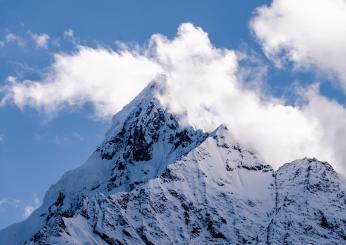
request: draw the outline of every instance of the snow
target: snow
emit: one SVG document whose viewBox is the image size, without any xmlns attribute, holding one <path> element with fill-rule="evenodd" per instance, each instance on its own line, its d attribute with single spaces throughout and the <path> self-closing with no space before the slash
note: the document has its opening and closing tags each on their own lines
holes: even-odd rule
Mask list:
<svg viewBox="0 0 346 245">
<path fill-rule="evenodd" d="M 102 245 L 107 243 L 93 233 L 93 231 L 85 218 L 79 215 L 75 216 L 77 217 L 71 218 L 64 218 L 64 221 L 67 227 L 68 227 L 68 231 L 69 235 L 64 234 L 62 238 L 54 239 L 56 238 L 54 238 L 49 241 L 51 245 L 52 244 L 56 243 L 57 244 L 61 244 L 62 242 L 60 241 L 65 240 L 67 244 L 68 243 L 76 245 L 94 245 L 98 244 Z"/>
<path fill-rule="evenodd" d="M 287 243 L 300 244 L 341 244 L 346 238 L 346 214 L 345 179 L 335 172 L 329 164 L 318 160 L 305 158 L 285 164 L 276 172 L 256 154 L 241 147 L 233 138 L 230 131 L 223 124 L 212 132 L 203 132 L 187 125 L 181 125 L 176 115 L 171 115 L 167 109 L 162 107 L 156 96 L 162 88 L 153 82 L 121 111 L 113 117 L 113 125 L 105 136 L 105 140 L 82 166 L 65 174 L 46 194 L 43 205 L 25 221 L 0 231 L 0 244 L 56 244 L 189 244 L 215 243 L 220 244 L 266 243 L 277 244 Z"/>
</svg>

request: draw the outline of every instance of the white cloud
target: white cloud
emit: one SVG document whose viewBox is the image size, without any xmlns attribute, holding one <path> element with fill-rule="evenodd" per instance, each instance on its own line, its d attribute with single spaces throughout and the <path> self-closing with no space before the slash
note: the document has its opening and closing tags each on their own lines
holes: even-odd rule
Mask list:
<svg viewBox="0 0 346 245">
<path fill-rule="evenodd" d="M 4 40 L 1 40 L 0 43 L 0 47 L 3 47 L 7 45 L 5 44 L 8 44 L 13 43 L 18 45 L 19 46 L 24 46 L 25 44 L 25 43 L 22 37 L 19 36 L 13 33 L 7 33 L 5 36 Z"/>
<path fill-rule="evenodd" d="M 63 33 L 64 40 L 65 39 L 70 39 L 74 38 L 74 33 L 72 29 L 67 29 L 69 30 L 65 30 Z"/>
<path fill-rule="evenodd" d="M 66 29 L 68 30 L 64 30 L 63 35 L 63 39 L 66 41 L 70 42 L 75 45 L 78 45 L 80 41 L 79 40 L 75 35 L 74 31 L 71 29 Z"/>
<path fill-rule="evenodd" d="M 0 199 L 0 207 L 6 205 L 19 205 L 17 204 L 21 203 L 21 201 L 17 199 L 9 198 L 2 198 L 4 199 Z"/>
<path fill-rule="evenodd" d="M 32 213 L 34 211 L 40 206 L 40 201 L 36 195 L 34 195 L 34 198 L 32 204 L 25 204 L 24 207 L 24 211 L 23 215 L 25 219 L 26 218 L 29 217 Z"/>
<path fill-rule="evenodd" d="M 1 88 L 6 91 L 1 103 L 7 101 L 11 101 L 21 108 L 29 106 L 45 111 L 47 113 L 53 113 L 65 106 L 79 106 L 87 102 L 91 102 L 98 117 L 108 117 L 116 111 L 117 111 L 139 92 L 151 80 L 153 75 L 160 71 L 160 67 L 147 58 L 128 51 L 117 52 L 101 48 L 96 49 L 80 46 L 76 52 L 71 54 L 56 54 L 54 58 L 55 60 L 49 71 L 42 81 L 33 81 L 27 80 L 20 83 L 13 80 L 7 87 Z"/>
<path fill-rule="evenodd" d="M 4 47 L 7 45 L 12 43 L 22 47 L 25 46 L 26 42 L 24 38 L 23 37 L 13 33 L 10 32 L 6 34 L 3 40 L 0 40 L 0 47 Z M 50 39 L 49 35 L 45 33 L 40 34 L 29 32 L 28 33 L 29 35 L 35 43 L 36 46 L 40 48 L 48 48 L 48 43 Z"/>
<path fill-rule="evenodd" d="M 258 87 L 247 86 L 242 79 L 247 72 L 238 66 L 239 55 L 232 50 L 215 48 L 211 43 L 206 32 L 190 24 L 184 24 L 179 27 L 177 36 L 171 40 L 159 34 L 153 35 L 146 47 L 131 49 L 123 45 L 123 49 L 118 51 L 80 46 L 76 52 L 68 54 L 57 54 L 49 71 L 40 81 L 18 81 L 14 78 L 7 86 L 2 88 L 2 103 L 13 103 L 22 108 L 28 106 L 50 113 L 56 112 L 65 106 L 80 106 L 86 103 L 93 105 L 97 117 L 108 118 L 119 110 L 160 73 L 165 73 L 166 92 L 159 99 L 175 113 L 186 113 L 185 121 L 207 130 L 213 129 L 221 123 L 228 124 L 236 139 L 242 144 L 258 152 L 271 164 L 277 167 L 282 163 L 306 156 L 314 156 L 331 162 L 340 171 L 345 171 L 346 154 L 345 149 L 346 143 L 341 136 L 346 134 L 345 122 L 346 110 L 343 106 L 320 95 L 316 86 L 298 94 L 299 99 L 306 102 L 298 105 L 287 106 L 284 101 L 264 95 Z"/>
<path fill-rule="evenodd" d="M 6 33 L 5 40 L 7 43 L 14 42 L 15 42 L 21 39 L 20 37 L 12 33 L 8 33 L 7 35 Z"/>
<path fill-rule="evenodd" d="M 274 0 L 270 6 L 263 6 L 257 9 L 256 15 L 251 22 L 251 27 L 260 42 L 263 46 L 264 51 L 268 57 L 275 61 L 278 66 L 282 66 L 284 62 L 288 60 L 293 62 L 297 68 L 317 68 L 325 74 L 331 75 L 335 78 L 340 80 L 341 87 L 346 91 L 346 5 L 346 0 Z"/>
<path fill-rule="evenodd" d="M 40 203 L 40 201 L 36 194 L 33 196 L 33 200 L 32 203 L 28 203 L 24 201 L 18 199 L 12 198 L 4 198 L 0 199 L 0 211 L 7 212 L 8 212 L 9 208 L 17 210 L 22 213 L 22 217 L 25 218 L 26 218 L 31 215 L 31 213 L 39 207 Z"/>
<path fill-rule="evenodd" d="M 48 34 L 44 33 L 43 34 L 31 33 L 31 36 L 33 40 L 34 40 L 37 47 L 42 48 L 48 48 L 48 42 L 50 38 Z"/>
</svg>

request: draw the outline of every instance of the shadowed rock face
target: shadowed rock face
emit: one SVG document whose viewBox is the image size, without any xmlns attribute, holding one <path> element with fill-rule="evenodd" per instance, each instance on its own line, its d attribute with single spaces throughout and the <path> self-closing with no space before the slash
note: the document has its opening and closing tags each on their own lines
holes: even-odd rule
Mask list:
<svg viewBox="0 0 346 245">
<path fill-rule="evenodd" d="M 127 189 L 133 189 L 133 187 L 145 181 L 159 176 L 165 169 L 167 165 L 174 162 L 182 156 L 190 151 L 201 143 L 208 137 L 208 133 L 193 129 L 192 127 L 181 127 L 174 116 L 163 108 L 155 97 L 145 97 L 136 101 L 135 106 L 128 108 L 129 112 L 128 116 L 122 121 L 122 126 L 113 130 L 108 132 L 108 137 L 96 151 L 100 154 L 101 159 L 112 161 L 112 167 L 111 174 L 107 186 L 108 191 L 121 187 Z"/>
<path fill-rule="evenodd" d="M 343 244 L 346 240 L 346 204 L 344 183 L 329 164 L 315 159 L 302 159 L 283 165 L 279 170 L 275 171 L 255 154 L 243 148 L 236 143 L 225 126 L 221 126 L 213 132 L 208 133 L 180 124 L 178 118 L 162 107 L 155 95 L 158 88 L 151 84 L 140 95 L 113 118 L 113 125 L 106 135 L 105 139 L 84 165 L 65 174 L 58 183 L 52 186 L 45 197 L 44 204 L 24 222 L 0 231 L 0 244 L 213 244 Z"/>
</svg>

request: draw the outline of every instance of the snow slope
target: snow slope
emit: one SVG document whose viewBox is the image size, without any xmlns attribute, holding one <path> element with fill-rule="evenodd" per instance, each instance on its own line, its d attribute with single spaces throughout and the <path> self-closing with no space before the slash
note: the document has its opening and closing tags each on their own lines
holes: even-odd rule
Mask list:
<svg viewBox="0 0 346 245">
<path fill-rule="evenodd" d="M 228 129 L 222 125 L 213 132 L 204 132 L 179 123 L 179 118 L 162 107 L 155 95 L 163 89 L 153 82 L 119 113 L 114 116 L 113 123 L 104 140 L 84 165 L 67 173 L 47 192 L 42 206 L 26 220 L 0 231 L 0 244 L 180 244 L 346 244 L 346 213 L 345 182 L 332 168 L 329 164 L 315 159 L 301 159 L 284 165 L 276 172 L 256 154 L 243 148 L 236 143 Z"/>
<path fill-rule="evenodd" d="M 331 165 L 325 162 L 321 162 L 316 159 L 308 159 L 306 158 L 283 165 L 276 173 L 276 206 L 272 221 L 268 228 L 268 241 L 281 241 L 287 244 L 346 244 L 346 200 L 344 184 L 342 180 L 334 170 Z"/>
</svg>

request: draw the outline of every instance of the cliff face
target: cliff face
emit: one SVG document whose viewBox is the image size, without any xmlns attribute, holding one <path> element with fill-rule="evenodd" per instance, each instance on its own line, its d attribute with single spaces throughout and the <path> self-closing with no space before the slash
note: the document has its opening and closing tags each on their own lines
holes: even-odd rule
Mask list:
<svg viewBox="0 0 346 245">
<path fill-rule="evenodd" d="M 276 172 L 255 154 L 243 148 L 236 143 L 227 128 L 222 125 L 213 131 L 207 133 L 179 123 L 178 118 L 164 109 L 155 95 L 158 89 L 153 83 L 148 87 L 120 112 L 113 119 L 113 125 L 106 135 L 104 142 L 99 146 L 86 163 L 79 168 L 68 172 L 47 192 L 43 205 L 25 221 L 0 231 L 0 244 L 207 244 L 341 244 L 346 242 L 346 202 L 344 182 L 328 163 L 320 162 L 315 159 L 304 159 L 285 164 Z"/>
</svg>

